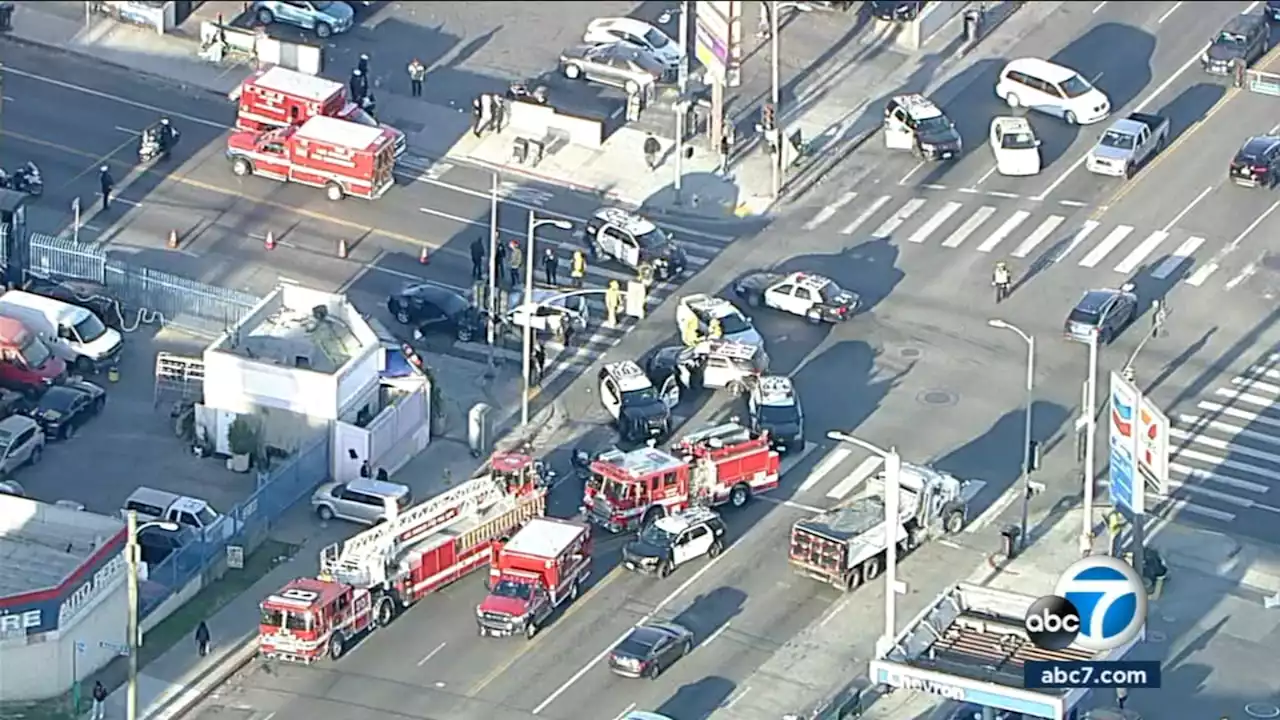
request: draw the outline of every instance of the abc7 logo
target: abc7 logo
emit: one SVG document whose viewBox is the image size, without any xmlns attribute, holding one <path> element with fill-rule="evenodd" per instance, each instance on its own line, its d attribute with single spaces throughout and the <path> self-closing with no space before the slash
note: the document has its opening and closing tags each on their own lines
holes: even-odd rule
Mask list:
<svg viewBox="0 0 1280 720">
<path fill-rule="evenodd" d="M 1054 595 L 1043 596 L 1029 606 L 1024 623 L 1028 636 L 1037 647 L 1049 650 L 1062 650 L 1073 645 L 1089 651 L 1104 651 L 1119 648 L 1130 642 L 1141 632 L 1145 622 L 1147 597 L 1145 587 L 1131 566 L 1115 557 L 1089 557 L 1074 564 L 1059 578 Z"/>
</svg>

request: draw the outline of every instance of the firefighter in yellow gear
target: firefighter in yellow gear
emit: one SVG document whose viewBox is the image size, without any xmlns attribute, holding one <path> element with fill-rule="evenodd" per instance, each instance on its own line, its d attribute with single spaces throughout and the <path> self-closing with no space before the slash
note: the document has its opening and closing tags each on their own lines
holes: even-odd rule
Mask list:
<svg viewBox="0 0 1280 720">
<path fill-rule="evenodd" d="M 579 290 L 583 287 L 586 268 L 586 259 L 582 250 L 575 250 L 571 260 L 571 277 L 573 286 Z"/>
<path fill-rule="evenodd" d="M 720 320 L 717 318 L 712 318 L 709 323 L 708 328 L 708 337 L 711 339 L 718 339 L 722 338 L 723 334 L 722 326 Z"/>
<path fill-rule="evenodd" d="M 618 280 L 611 280 L 605 295 L 605 300 L 607 316 L 607 322 L 609 326 L 613 326 L 617 324 L 618 315 L 620 314 L 622 302 L 622 296 L 620 286 Z"/>
<path fill-rule="evenodd" d="M 684 344 L 689 347 L 693 347 L 700 341 L 698 321 L 695 315 L 689 314 L 684 319 L 680 326 L 681 339 Z"/>
</svg>

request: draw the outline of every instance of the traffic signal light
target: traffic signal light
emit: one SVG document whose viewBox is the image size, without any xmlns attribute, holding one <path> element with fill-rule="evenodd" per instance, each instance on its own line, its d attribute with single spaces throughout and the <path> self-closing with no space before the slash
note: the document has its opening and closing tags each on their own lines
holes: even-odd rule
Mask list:
<svg viewBox="0 0 1280 720">
<path fill-rule="evenodd" d="M 772 130 L 776 127 L 775 106 L 771 103 L 765 103 L 762 109 L 762 127 L 766 130 Z"/>
</svg>

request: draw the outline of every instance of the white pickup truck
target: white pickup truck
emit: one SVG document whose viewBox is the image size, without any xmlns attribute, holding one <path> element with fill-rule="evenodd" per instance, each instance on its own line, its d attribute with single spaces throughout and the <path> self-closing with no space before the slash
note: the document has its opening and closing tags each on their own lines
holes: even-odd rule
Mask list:
<svg viewBox="0 0 1280 720">
<path fill-rule="evenodd" d="M 1116 120 L 1105 132 L 1088 154 L 1086 160 L 1086 168 L 1092 173 L 1116 177 L 1129 178 L 1167 144 L 1170 132 L 1169 119 L 1155 115 L 1135 112 L 1122 119 Z"/>
</svg>

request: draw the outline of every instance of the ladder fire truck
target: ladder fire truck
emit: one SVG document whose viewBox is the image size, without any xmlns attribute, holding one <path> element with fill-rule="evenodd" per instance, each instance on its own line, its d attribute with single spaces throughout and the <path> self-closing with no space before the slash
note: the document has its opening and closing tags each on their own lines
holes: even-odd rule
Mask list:
<svg viewBox="0 0 1280 720">
<path fill-rule="evenodd" d="M 430 593 L 489 563 L 492 543 L 508 538 L 530 519 L 544 514 L 547 492 L 539 461 L 523 453 L 496 453 L 486 466 L 487 471 L 451 490 L 394 515 L 385 522 L 322 550 L 318 578 L 294 581 L 262 602 L 264 623 L 259 627 L 263 655 L 309 663 L 327 653 L 339 657 L 351 636 L 389 624 L 399 613 Z M 304 649 L 293 648 L 299 627 L 310 628 Z M 265 622 L 268 617 L 279 618 L 279 622 Z"/>
<path fill-rule="evenodd" d="M 666 451 L 653 447 L 644 447 L 628 452 L 615 450 L 605 453 L 592 462 L 585 490 L 582 511 L 590 521 L 611 532 L 634 530 L 667 513 L 684 509 L 692 505 L 714 506 L 726 503 L 741 508 L 753 495 L 778 487 L 780 471 L 779 454 L 771 450 L 768 433 L 755 433 L 740 424 L 732 422 L 688 434 Z"/>
</svg>

